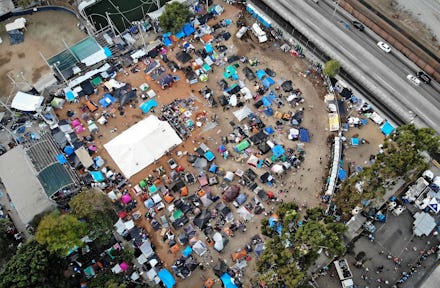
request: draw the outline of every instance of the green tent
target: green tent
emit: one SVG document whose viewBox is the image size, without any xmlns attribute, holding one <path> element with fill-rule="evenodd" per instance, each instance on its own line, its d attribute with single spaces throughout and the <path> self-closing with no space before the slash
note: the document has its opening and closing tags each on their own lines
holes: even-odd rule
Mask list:
<svg viewBox="0 0 440 288">
<path fill-rule="evenodd" d="M 237 145 L 236 145 L 235 149 L 237 152 L 241 152 L 246 149 L 250 146 L 250 143 L 246 140 L 244 140 L 241 142 Z"/>
<path fill-rule="evenodd" d="M 139 185 L 141 188 L 145 188 L 147 186 L 147 182 L 145 180 L 141 180 L 139 183 Z"/>
<path fill-rule="evenodd" d="M 103 82 L 101 78 L 101 76 L 100 78 L 99 76 L 91 80 L 91 83 L 96 87 Z"/>
<path fill-rule="evenodd" d="M 172 221 L 175 221 L 180 218 L 184 215 L 182 211 L 179 209 L 175 211 L 172 216 Z"/>
<path fill-rule="evenodd" d="M 158 190 L 158 188 L 154 185 L 153 185 L 148 188 L 150 189 L 148 189 L 151 194 L 153 194 L 157 192 Z"/>
</svg>

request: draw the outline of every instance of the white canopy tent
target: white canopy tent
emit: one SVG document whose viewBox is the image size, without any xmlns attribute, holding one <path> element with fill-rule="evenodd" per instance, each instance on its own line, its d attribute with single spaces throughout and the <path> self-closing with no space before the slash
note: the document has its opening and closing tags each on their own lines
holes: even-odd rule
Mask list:
<svg viewBox="0 0 440 288">
<path fill-rule="evenodd" d="M 22 111 L 31 112 L 35 111 L 40 108 L 44 100 L 44 96 L 37 96 L 19 91 L 18 91 L 15 96 L 11 104 L 11 108 L 13 108 Z"/>
<path fill-rule="evenodd" d="M 244 106 L 244 107 L 240 109 L 233 112 L 233 115 L 238 119 L 236 120 L 241 121 L 249 116 L 252 112 L 252 111 L 248 106 Z"/>
<path fill-rule="evenodd" d="M 125 177 L 129 178 L 143 169 L 164 155 L 168 151 L 182 142 L 182 141 L 168 122 L 160 121 L 156 116 L 152 115 L 147 118 L 139 122 L 119 135 L 104 145 L 104 146 Z"/>
</svg>

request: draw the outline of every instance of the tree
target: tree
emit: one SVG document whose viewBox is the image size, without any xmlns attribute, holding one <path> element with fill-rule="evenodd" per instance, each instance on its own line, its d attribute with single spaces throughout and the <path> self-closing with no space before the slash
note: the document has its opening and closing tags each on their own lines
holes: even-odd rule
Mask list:
<svg viewBox="0 0 440 288">
<path fill-rule="evenodd" d="M 183 26 L 191 17 L 191 13 L 188 6 L 185 5 L 178 2 L 174 2 L 165 6 L 165 11 L 159 18 L 160 25 L 164 31 L 169 31 L 173 33 L 176 33 L 181 30 Z"/>
<path fill-rule="evenodd" d="M 0 262 L 0 267 L 11 258 L 14 254 L 16 250 L 17 246 L 17 241 L 15 241 L 14 237 L 8 231 L 9 229 L 13 227 L 13 223 L 8 219 L 4 219 L 0 218 L 0 249 L 1 253 Z"/>
<path fill-rule="evenodd" d="M 110 288 L 126 288 L 126 285 L 122 283 L 124 283 L 124 279 L 123 274 L 116 274 L 106 271 L 104 271 L 99 273 L 87 283 L 87 287 L 92 288 L 99 288 L 103 287 Z"/>
<path fill-rule="evenodd" d="M 17 251 L 16 255 L 11 258 L 0 274 L 0 287 L 10 288 L 21 287 L 45 287 L 49 288 L 60 287 L 70 287 L 63 275 L 63 269 L 68 265 L 63 259 L 56 255 L 45 250 L 45 247 L 39 244 L 35 241 L 31 241 L 21 246 Z"/>
<path fill-rule="evenodd" d="M 336 60 L 333 60 L 333 59 L 326 62 L 323 72 L 330 77 L 333 77 L 339 73 L 341 67 L 340 63 Z"/>
<path fill-rule="evenodd" d="M 87 224 L 78 220 L 75 216 L 67 214 L 62 216 L 58 211 L 53 211 L 53 212 L 44 217 L 37 228 L 35 236 L 36 241 L 41 244 L 46 246 L 47 250 L 50 252 L 59 254 L 60 256 L 64 256 L 72 249 L 76 247 L 81 247 L 85 244 L 80 240 L 89 232 Z"/>
<path fill-rule="evenodd" d="M 71 199 L 69 203 L 72 210 L 73 214 L 84 220 L 89 224 L 90 230 L 89 236 L 93 239 L 97 240 L 98 244 L 102 245 L 107 243 L 111 239 L 112 235 L 111 230 L 116 219 L 116 215 L 114 211 L 109 197 L 100 191 L 91 189 L 92 190 L 84 190 Z"/>
</svg>

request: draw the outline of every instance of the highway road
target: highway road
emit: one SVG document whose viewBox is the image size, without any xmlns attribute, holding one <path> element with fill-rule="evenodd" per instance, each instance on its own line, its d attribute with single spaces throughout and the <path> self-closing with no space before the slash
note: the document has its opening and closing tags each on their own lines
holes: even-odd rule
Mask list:
<svg viewBox="0 0 440 288">
<path fill-rule="evenodd" d="M 335 2 L 321 0 L 316 4 L 310 0 L 262 0 L 303 34 L 329 56 L 340 61 L 344 69 L 375 95 L 378 100 L 392 110 L 407 122 L 413 121 L 419 125 L 432 127 L 440 133 L 440 85 L 433 81 L 431 85 L 422 84 L 418 87 L 409 82 L 405 77 L 409 74 L 415 74 L 419 69 L 394 48 L 389 54 L 377 48 L 377 42 L 382 40 L 368 28 L 363 32 L 356 30 L 350 23 L 353 18 L 339 7 L 335 7 Z"/>
</svg>

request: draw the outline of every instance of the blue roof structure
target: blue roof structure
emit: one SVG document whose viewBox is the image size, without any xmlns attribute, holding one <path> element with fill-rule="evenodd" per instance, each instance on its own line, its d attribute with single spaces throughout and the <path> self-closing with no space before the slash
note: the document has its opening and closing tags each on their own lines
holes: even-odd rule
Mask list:
<svg viewBox="0 0 440 288">
<path fill-rule="evenodd" d="M 141 109 L 143 113 L 147 113 L 152 109 L 155 107 L 159 106 L 158 105 L 157 101 L 155 99 L 151 99 L 141 104 L 139 108 Z"/>
<path fill-rule="evenodd" d="M 188 36 L 194 33 L 195 31 L 194 27 L 189 23 L 185 23 L 184 27 L 183 28 L 183 32 L 184 32 L 186 36 Z"/>
<path fill-rule="evenodd" d="M 117 100 L 111 95 L 112 94 L 106 93 L 103 98 L 102 98 L 98 101 L 100 105 L 104 108 L 108 107 L 109 106 Z"/>
<path fill-rule="evenodd" d="M 309 143 L 310 141 L 310 137 L 308 129 L 302 128 L 301 127 L 299 133 L 300 131 L 299 137 L 301 142 Z"/>
<path fill-rule="evenodd" d="M 267 75 L 265 71 L 261 69 L 260 69 L 256 71 L 256 75 L 259 80 L 263 79 L 266 75 Z"/>
<path fill-rule="evenodd" d="M 101 171 L 89 171 L 89 173 L 92 177 L 94 181 L 99 182 L 101 182 L 105 180 L 105 178 Z"/>
<path fill-rule="evenodd" d="M 237 288 L 237 286 L 233 283 L 232 278 L 228 273 L 224 273 L 221 277 L 221 281 L 223 282 L 223 286 L 226 288 Z"/>
<path fill-rule="evenodd" d="M 158 276 L 166 288 L 173 288 L 176 284 L 176 282 L 171 273 L 166 269 L 163 269 L 158 272 Z"/>
<path fill-rule="evenodd" d="M 213 161 L 215 159 L 215 155 L 212 153 L 214 152 L 208 151 L 204 154 L 204 157 L 209 161 Z"/>
<path fill-rule="evenodd" d="M 187 246 L 182 252 L 183 256 L 185 257 L 189 257 L 192 253 L 193 251 L 191 247 L 189 246 Z"/>
<path fill-rule="evenodd" d="M 272 78 L 268 77 L 264 79 L 262 83 L 265 88 L 268 88 L 274 84 L 275 84 L 275 82 Z"/>
<path fill-rule="evenodd" d="M 394 133 L 395 127 L 392 125 L 387 121 L 382 125 L 381 129 L 382 133 L 386 136 L 389 136 L 393 131 Z"/>
<path fill-rule="evenodd" d="M 285 153 L 284 148 L 280 145 L 276 145 L 272 148 L 273 156 L 277 158 L 281 156 Z"/>
</svg>

